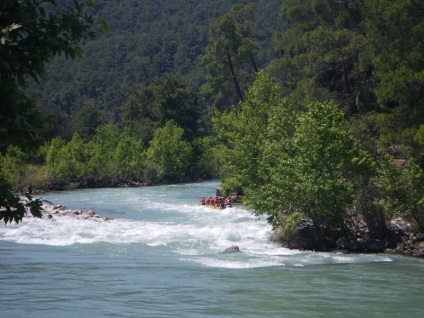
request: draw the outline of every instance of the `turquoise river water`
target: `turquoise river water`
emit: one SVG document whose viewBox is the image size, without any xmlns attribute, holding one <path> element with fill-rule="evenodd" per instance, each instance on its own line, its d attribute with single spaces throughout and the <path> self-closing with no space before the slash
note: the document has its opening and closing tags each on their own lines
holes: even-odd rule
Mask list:
<svg viewBox="0 0 424 318">
<path fill-rule="evenodd" d="M 241 206 L 219 211 L 197 206 L 201 195 L 214 195 L 218 180 L 169 186 L 84 190 L 79 190 L 45 194 L 43 198 L 70 208 L 90 209 L 113 220 L 107 221 L 79 220 L 69 217 L 57 218 L 53 221 L 27 218 L 19 225 L 0 225 L 0 317 L 386 317 L 424 317 L 424 260 L 392 254 L 353 254 L 304 252 L 285 249 L 269 241 L 271 229 L 263 216 L 260 220 Z M 220 254 L 223 250 L 232 245 L 239 245 L 241 254 Z"/>
</svg>

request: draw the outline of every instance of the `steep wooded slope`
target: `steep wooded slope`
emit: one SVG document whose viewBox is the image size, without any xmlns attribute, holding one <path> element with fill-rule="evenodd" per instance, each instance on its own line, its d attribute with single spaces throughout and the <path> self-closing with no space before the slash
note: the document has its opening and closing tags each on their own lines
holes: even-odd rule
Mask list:
<svg viewBox="0 0 424 318">
<path fill-rule="evenodd" d="M 182 74 L 195 89 L 204 83 L 206 74 L 201 62 L 201 57 L 207 45 L 210 25 L 216 18 L 226 13 L 234 3 L 257 3 L 255 37 L 262 49 L 259 55 L 259 65 L 264 65 L 272 59 L 272 38 L 276 28 L 281 1 L 277 0 L 234 1 L 228 0 L 213 1 L 209 0 L 138 0 L 124 0 L 120 1 L 104 0 L 97 0 L 96 20 L 105 21 L 111 26 L 112 31 L 102 36 L 96 41 L 85 44 L 85 58 L 77 61 L 67 61 L 59 57 L 48 66 L 47 75 L 36 89 L 40 95 L 39 105 L 50 113 L 54 110 L 71 117 L 89 99 L 94 100 L 96 105 L 106 113 L 109 119 L 117 120 L 118 109 L 129 95 L 150 82 L 155 77 L 168 72 Z"/>
</svg>

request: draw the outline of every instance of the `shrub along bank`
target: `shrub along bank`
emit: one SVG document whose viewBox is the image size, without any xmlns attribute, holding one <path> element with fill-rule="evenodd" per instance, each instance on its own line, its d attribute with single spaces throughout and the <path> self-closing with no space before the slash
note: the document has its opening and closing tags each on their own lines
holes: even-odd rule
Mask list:
<svg viewBox="0 0 424 318">
<path fill-rule="evenodd" d="M 199 179 L 216 177 L 216 169 L 211 151 L 212 144 L 208 142 L 208 138 L 195 140 L 191 143 L 185 140 L 183 136 L 183 130 L 174 121 L 168 121 L 163 127 L 156 130 L 153 138 L 147 147 L 143 147 L 142 140 L 132 137 L 125 131 L 120 130 L 116 125 L 106 124 L 98 127 L 94 136 L 89 142 L 85 142 L 78 134 L 74 134 L 70 142 L 58 137 L 44 144 L 40 149 L 36 157 L 32 158 L 34 163 L 30 164 L 24 154 L 16 147 L 10 147 L 4 156 L 0 156 L 1 169 L 16 191 L 26 191 L 28 185 L 32 185 L 33 190 L 43 190 L 130 185 L 145 185 L 173 183 Z M 201 162 L 209 163 L 200 167 Z"/>
</svg>

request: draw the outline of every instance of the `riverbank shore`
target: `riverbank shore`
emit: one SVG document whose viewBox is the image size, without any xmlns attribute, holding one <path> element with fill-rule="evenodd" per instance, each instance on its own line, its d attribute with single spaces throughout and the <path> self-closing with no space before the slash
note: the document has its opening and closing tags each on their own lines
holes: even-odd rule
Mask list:
<svg viewBox="0 0 424 318">
<path fill-rule="evenodd" d="M 327 252 L 334 251 L 342 251 L 346 253 L 376 253 L 391 252 L 418 257 L 424 257 L 424 233 L 415 233 L 413 224 L 400 217 L 386 222 L 386 230 L 378 235 L 369 230 L 367 226 L 363 223 L 356 224 L 356 226 L 349 229 L 349 234 L 343 233 L 339 230 L 332 229 L 318 235 L 315 229 L 311 223 L 305 220 L 300 223 L 294 234 L 281 238 L 280 241 L 283 247 L 300 250 L 323 251 Z"/>
</svg>

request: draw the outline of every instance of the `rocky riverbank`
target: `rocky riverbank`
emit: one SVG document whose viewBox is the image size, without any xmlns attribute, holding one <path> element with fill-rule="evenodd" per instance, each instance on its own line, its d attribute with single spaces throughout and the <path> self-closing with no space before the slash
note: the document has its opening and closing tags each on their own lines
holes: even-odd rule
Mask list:
<svg viewBox="0 0 424 318">
<path fill-rule="evenodd" d="M 108 221 L 112 219 L 100 215 L 96 213 L 92 210 L 81 210 L 77 209 L 77 210 L 67 208 L 61 205 L 43 204 L 43 218 L 52 219 L 59 217 L 68 216 L 73 217 L 79 219 L 99 221 Z"/>
<path fill-rule="evenodd" d="M 424 257 L 424 233 L 415 234 L 413 225 L 402 218 L 397 218 L 386 223 L 386 227 L 384 234 L 376 235 L 370 232 L 366 225 L 362 223 L 357 224 L 354 228 L 349 229 L 349 235 L 344 234 L 340 231 L 325 231 L 318 235 L 311 222 L 303 220 L 299 225 L 295 233 L 282 239 L 282 246 L 293 249 L 320 251 L 330 251 L 341 250 L 346 252 L 361 253 L 379 253 L 387 251 L 392 251 L 414 256 L 419 257 Z"/>
<path fill-rule="evenodd" d="M 42 218 L 55 221 L 57 217 L 58 218 L 66 216 L 71 217 L 78 219 L 98 221 L 108 221 L 112 219 L 100 215 L 91 210 L 74 209 L 70 209 L 64 206 L 60 205 L 55 205 L 49 202 L 43 201 L 42 208 Z M 28 210 L 27 212 L 27 217 L 32 217 Z M 25 201 L 27 198 L 21 198 L 21 201 Z"/>
</svg>

